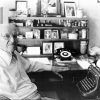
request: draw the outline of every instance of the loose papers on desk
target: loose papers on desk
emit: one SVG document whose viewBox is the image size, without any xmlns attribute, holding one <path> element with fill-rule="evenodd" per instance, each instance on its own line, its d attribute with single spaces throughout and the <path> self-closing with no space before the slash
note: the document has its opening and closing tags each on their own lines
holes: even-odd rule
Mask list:
<svg viewBox="0 0 100 100">
<path fill-rule="evenodd" d="M 87 60 L 83 60 L 82 58 L 82 60 L 78 59 L 77 62 L 82 68 L 83 69 L 89 69 L 87 68 L 91 65 L 90 64 Z"/>
<path fill-rule="evenodd" d="M 36 61 L 46 64 L 50 64 L 51 66 L 52 62 L 47 58 L 46 57 L 42 58 L 30 58 L 28 59 L 32 61 Z"/>
<path fill-rule="evenodd" d="M 40 47 L 27 47 L 26 53 L 25 51 L 23 54 L 28 55 L 40 55 Z"/>
</svg>

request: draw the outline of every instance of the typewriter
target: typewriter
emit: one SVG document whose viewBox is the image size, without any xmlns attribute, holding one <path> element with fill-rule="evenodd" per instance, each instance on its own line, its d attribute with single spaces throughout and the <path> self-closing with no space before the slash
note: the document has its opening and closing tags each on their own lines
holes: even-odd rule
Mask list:
<svg viewBox="0 0 100 100">
<path fill-rule="evenodd" d="M 100 94 L 99 92 L 100 88 L 100 68 L 96 66 L 90 65 L 88 69 L 88 72 L 85 78 L 84 78 L 75 85 L 78 87 L 78 88 L 82 96 L 90 98 L 93 97 L 98 97 L 98 94 Z"/>
</svg>

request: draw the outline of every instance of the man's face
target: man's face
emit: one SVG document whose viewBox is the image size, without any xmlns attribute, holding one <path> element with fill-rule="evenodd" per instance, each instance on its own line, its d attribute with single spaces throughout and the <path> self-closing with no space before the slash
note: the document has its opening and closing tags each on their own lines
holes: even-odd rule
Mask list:
<svg viewBox="0 0 100 100">
<path fill-rule="evenodd" d="M 9 53 L 12 53 L 14 50 L 14 39 L 12 34 L 6 33 L 2 35 L 1 33 L 0 40 L 0 48 L 5 51 Z"/>
</svg>

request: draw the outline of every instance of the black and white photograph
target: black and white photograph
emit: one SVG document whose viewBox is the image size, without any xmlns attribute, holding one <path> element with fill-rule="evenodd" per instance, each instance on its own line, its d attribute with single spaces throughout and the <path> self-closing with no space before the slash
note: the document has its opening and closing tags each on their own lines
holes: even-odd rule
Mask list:
<svg viewBox="0 0 100 100">
<path fill-rule="evenodd" d="M 33 29 L 33 38 L 36 39 L 40 39 L 41 38 L 40 35 L 40 30 L 38 29 Z"/>
<path fill-rule="evenodd" d="M 28 2 L 26 1 L 21 0 L 23 1 L 16 1 L 16 6 L 17 16 L 27 16 L 27 14 Z"/>
<path fill-rule="evenodd" d="M 52 42 L 43 42 L 43 49 L 42 47 L 43 51 L 43 54 L 52 54 L 52 46 L 53 48 Z"/>
<path fill-rule="evenodd" d="M 52 36 L 51 34 L 52 39 L 59 39 L 59 34 L 58 30 L 52 30 Z"/>
<path fill-rule="evenodd" d="M 47 29 L 49 30 L 44 30 L 44 39 L 51 39 L 52 37 L 52 30 Z"/>
<path fill-rule="evenodd" d="M 100 100 L 100 0 L 42 0 L 0 0 L 0 100 Z"/>
<path fill-rule="evenodd" d="M 41 0 L 41 14 L 46 15 L 44 14 L 50 15 L 54 15 L 52 14 L 57 15 L 57 4 L 58 0 Z"/>
<path fill-rule="evenodd" d="M 64 2 L 65 13 L 65 17 L 75 17 L 76 15 L 76 6 L 75 2 Z"/>
</svg>

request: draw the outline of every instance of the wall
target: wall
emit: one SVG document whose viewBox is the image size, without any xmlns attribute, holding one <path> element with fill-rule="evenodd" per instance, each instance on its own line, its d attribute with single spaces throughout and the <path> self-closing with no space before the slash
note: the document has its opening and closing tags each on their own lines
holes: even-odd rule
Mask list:
<svg viewBox="0 0 100 100">
<path fill-rule="evenodd" d="M 88 16 L 89 20 L 89 30 L 90 28 L 89 32 L 90 42 L 89 41 L 91 47 L 92 46 L 99 46 L 100 48 L 100 3 L 97 3 L 97 0 L 79 0 L 78 3 L 80 7 L 84 10 L 84 14 L 86 14 Z"/>
<path fill-rule="evenodd" d="M 0 0 L 0 24 L 4 23 L 7 24 L 8 23 L 9 9 L 10 7 L 14 8 L 15 6 L 15 0 Z M 1 22 L 1 20 L 2 20 L 2 21 Z"/>
<path fill-rule="evenodd" d="M 100 34 L 99 36 L 100 32 L 100 27 L 99 29 L 100 21 L 100 12 L 99 14 L 100 10 L 100 3 L 97 3 L 97 0 L 74 0 L 76 1 L 78 6 L 83 9 L 85 15 L 87 15 L 89 20 L 89 39 L 90 37 L 89 45 L 90 47 L 95 46 L 99 46 L 100 48 Z M 4 6 L 10 8 L 10 7 L 15 8 L 15 0 L 0 0 L 0 6 Z M 33 6 L 34 12 L 36 12 L 36 10 L 34 8 L 36 8 L 37 0 L 32 1 L 34 0 L 28 0 L 29 2 L 29 4 L 32 8 Z M 62 2 L 65 1 L 70 1 L 68 0 L 61 0 Z M 71 1 L 73 0 L 69 0 Z"/>
</svg>

